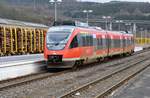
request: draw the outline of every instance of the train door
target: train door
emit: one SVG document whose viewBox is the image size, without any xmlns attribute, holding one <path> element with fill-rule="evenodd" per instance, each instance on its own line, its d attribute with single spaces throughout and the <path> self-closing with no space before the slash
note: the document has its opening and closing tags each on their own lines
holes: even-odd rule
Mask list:
<svg viewBox="0 0 150 98">
<path fill-rule="evenodd" d="M 123 52 L 123 37 L 121 33 L 120 38 L 120 48 L 122 54 Z"/>
<path fill-rule="evenodd" d="M 114 46 L 114 39 L 112 34 L 108 33 L 107 37 L 108 35 L 107 42 L 108 42 L 107 45 L 108 45 L 107 50 L 108 50 L 107 53 L 108 51 L 107 56 L 108 56 L 112 55 Z"/>
<path fill-rule="evenodd" d="M 123 36 L 123 53 L 127 52 L 126 51 L 126 45 L 127 47 L 126 40 L 126 36 Z"/>
<path fill-rule="evenodd" d="M 1 26 L 0 27 L 0 57 L 2 54 L 2 37 Z"/>
<path fill-rule="evenodd" d="M 82 47 L 81 50 L 82 51 L 81 54 L 81 58 L 88 60 L 87 59 L 93 56 L 93 50 L 94 52 L 93 43 L 94 43 L 93 40 L 93 35 L 92 34 L 84 33 L 80 33 L 80 47 Z"/>
<path fill-rule="evenodd" d="M 96 34 L 93 34 L 93 56 L 97 56 L 96 55 L 97 43 Z"/>
<path fill-rule="evenodd" d="M 106 46 L 107 52 L 107 56 L 109 56 L 110 49 L 111 41 L 110 37 L 107 31 L 106 33 L 106 44 L 107 48 Z"/>
</svg>

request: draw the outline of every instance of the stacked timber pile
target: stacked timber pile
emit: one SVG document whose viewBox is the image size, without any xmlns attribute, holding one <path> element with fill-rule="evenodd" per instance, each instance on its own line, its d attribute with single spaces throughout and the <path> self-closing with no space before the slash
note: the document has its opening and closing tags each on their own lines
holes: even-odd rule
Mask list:
<svg viewBox="0 0 150 98">
<path fill-rule="evenodd" d="M 42 53 L 43 51 L 44 38 L 44 34 L 46 31 L 48 27 L 44 25 L 30 23 L 17 21 L 9 20 L 4 20 L 0 19 L 0 56 L 11 55 L 25 54 L 30 53 Z M 12 23 L 14 22 L 14 24 Z"/>
</svg>

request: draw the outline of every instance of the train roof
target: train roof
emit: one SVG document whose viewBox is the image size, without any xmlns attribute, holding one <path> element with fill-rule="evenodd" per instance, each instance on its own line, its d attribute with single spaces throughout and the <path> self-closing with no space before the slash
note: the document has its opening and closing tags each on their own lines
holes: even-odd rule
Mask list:
<svg viewBox="0 0 150 98">
<path fill-rule="evenodd" d="M 58 30 L 58 27 L 60 30 L 60 28 L 65 30 L 66 29 L 64 28 L 69 29 L 73 31 L 75 29 L 86 29 L 98 31 L 102 31 L 104 33 L 117 34 L 126 34 L 133 35 L 133 33 L 128 31 L 110 31 L 104 30 L 98 27 L 92 26 L 94 27 L 89 27 L 91 26 L 87 27 L 78 26 L 64 25 L 57 25 L 59 26 L 54 26 L 50 27 L 48 31 L 53 30 Z"/>
<path fill-rule="evenodd" d="M 0 18 L 0 24 L 9 25 L 23 26 L 36 27 L 38 27 L 47 28 L 48 26 L 41 24 L 29 22 L 27 22 L 15 20 L 6 19 Z"/>
<path fill-rule="evenodd" d="M 49 28 L 48 31 L 48 32 L 53 31 L 64 30 L 68 31 L 72 31 L 77 27 L 75 26 L 53 26 Z"/>
<path fill-rule="evenodd" d="M 131 32 L 127 31 L 112 31 L 104 30 L 100 27 L 94 26 L 90 26 L 86 23 L 81 22 L 77 21 L 55 21 L 52 27 L 50 28 L 56 28 L 54 27 L 58 28 L 59 27 L 64 28 L 64 27 L 76 29 L 76 28 L 85 29 L 93 30 L 98 31 L 102 31 L 104 33 L 118 34 L 133 34 Z"/>
</svg>

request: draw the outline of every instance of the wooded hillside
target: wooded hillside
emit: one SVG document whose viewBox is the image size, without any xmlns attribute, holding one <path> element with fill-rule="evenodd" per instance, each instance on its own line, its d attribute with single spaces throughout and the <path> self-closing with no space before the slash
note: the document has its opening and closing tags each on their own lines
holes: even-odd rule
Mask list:
<svg viewBox="0 0 150 98">
<path fill-rule="evenodd" d="M 120 19 L 125 20 L 123 19 L 132 20 L 150 20 L 150 3 L 132 2 L 122 2 L 114 1 L 107 3 L 102 3 L 82 2 L 77 2 L 74 0 L 63 0 L 63 2 L 58 5 L 58 13 L 59 19 L 64 19 L 81 18 L 85 18 L 86 16 L 82 11 L 85 9 L 89 9 L 93 10 L 93 13 L 89 15 L 89 18 L 98 19 L 102 18 L 102 16 L 110 16 L 114 18 L 115 19 Z M 49 25 L 54 19 L 54 5 L 53 5 L 48 2 L 50 0 L 0 0 L 0 17 L 5 18 L 20 20 L 34 22 L 41 23 Z"/>
</svg>

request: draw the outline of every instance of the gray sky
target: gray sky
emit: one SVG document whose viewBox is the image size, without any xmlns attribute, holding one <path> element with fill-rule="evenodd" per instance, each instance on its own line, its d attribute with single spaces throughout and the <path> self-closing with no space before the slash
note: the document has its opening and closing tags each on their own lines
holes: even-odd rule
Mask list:
<svg viewBox="0 0 150 98">
<path fill-rule="evenodd" d="M 130 1 L 133 2 L 131 1 L 138 2 L 149 2 L 150 4 L 150 0 L 78 0 L 81 1 L 87 1 L 98 2 L 105 3 L 103 2 L 116 1 Z"/>
</svg>

